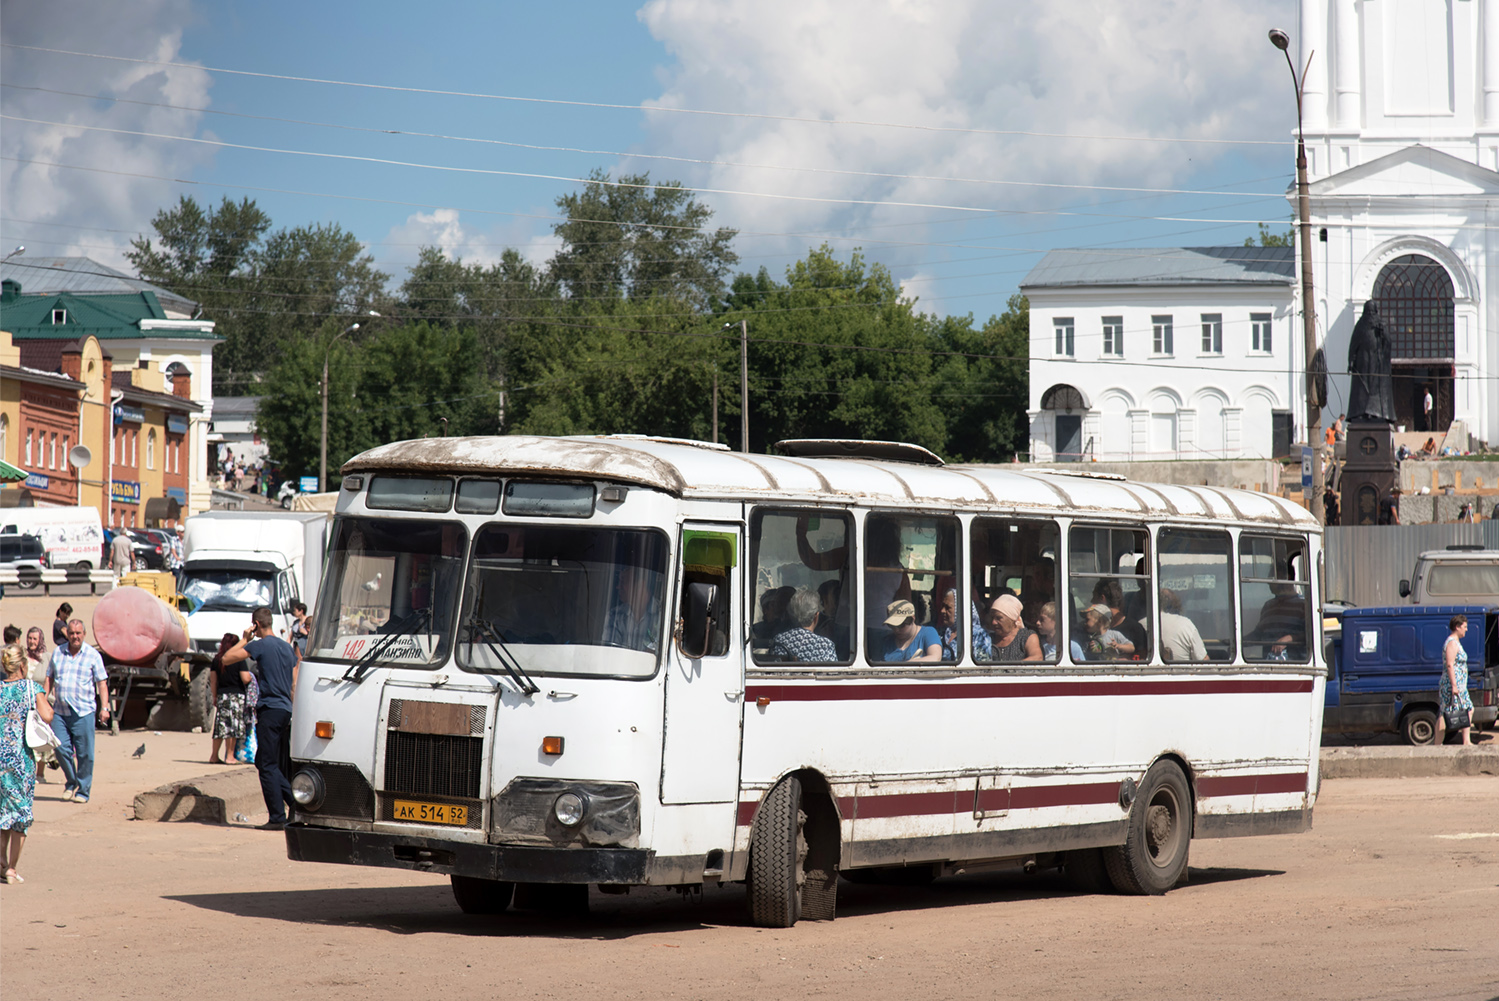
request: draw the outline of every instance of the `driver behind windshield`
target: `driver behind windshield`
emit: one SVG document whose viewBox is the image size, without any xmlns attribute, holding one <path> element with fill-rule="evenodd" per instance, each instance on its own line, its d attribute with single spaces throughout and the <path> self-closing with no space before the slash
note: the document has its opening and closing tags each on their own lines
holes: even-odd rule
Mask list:
<svg viewBox="0 0 1499 1001">
<path fill-rule="evenodd" d="M 661 614 L 658 590 L 654 585 L 656 575 L 642 568 L 626 565 L 619 569 L 616 576 L 616 589 L 606 622 L 604 636 L 606 644 L 654 653 L 658 651 Z"/>
</svg>

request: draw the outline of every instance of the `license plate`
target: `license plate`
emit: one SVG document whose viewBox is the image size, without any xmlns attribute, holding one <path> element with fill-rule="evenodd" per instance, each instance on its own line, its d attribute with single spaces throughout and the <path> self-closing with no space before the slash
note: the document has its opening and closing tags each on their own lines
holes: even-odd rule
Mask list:
<svg viewBox="0 0 1499 1001">
<path fill-rule="evenodd" d="M 396 800 L 394 804 L 393 820 L 400 821 L 463 826 L 467 824 L 468 807 L 460 805 L 428 803 L 414 801 Z"/>
</svg>

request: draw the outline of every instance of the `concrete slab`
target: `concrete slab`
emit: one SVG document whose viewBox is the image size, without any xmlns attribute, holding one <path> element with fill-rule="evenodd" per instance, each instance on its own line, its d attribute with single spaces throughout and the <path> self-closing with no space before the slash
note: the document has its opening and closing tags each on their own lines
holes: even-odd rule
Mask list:
<svg viewBox="0 0 1499 1001">
<path fill-rule="evenodd" d="M 1499 775 L 1499 743 L 1488 742 L 1465 747 L 1457 745 L 1415 747 L 1399 746 L 1323 747 L 1320 758 L 1320 775 L 1325 780 L 1344 778 L 1419 778 L 1441 776 L 1458 776 Z"/>
<path fill-rule="evenodd" d="M 247 817 L 265 812 L 257 771 L 248 765 L 192 779 L 172 782 L 134 796 L 134 815 L 136 820 L 169 821 L 194 821 L 218 824 L 230 824 L 237 814 Z"/>
</svg>

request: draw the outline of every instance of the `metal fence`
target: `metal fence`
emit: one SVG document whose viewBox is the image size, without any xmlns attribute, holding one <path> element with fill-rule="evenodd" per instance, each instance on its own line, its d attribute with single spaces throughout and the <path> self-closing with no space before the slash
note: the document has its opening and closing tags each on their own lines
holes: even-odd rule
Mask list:
<svg viewBox="0 0 1499 1001">
<path fill-rule="evenodd" d="M 1450 545 L 1478 545 L 1499 550 L 1499 521 L 1490 520 L 1474 524 L 1454 523 L 1367 527 L 1333 527 L 1326 529 L 1324 537 L 1325 565 L 1325 597 L 1329 600 L 1344 600 L 1358 606 L 1394 605 L 1407 603 L 1398 593 L 1399 580 L 1410 578 L 1417 556 L 1424 551 L 1442 549 Z"/>
</svg>

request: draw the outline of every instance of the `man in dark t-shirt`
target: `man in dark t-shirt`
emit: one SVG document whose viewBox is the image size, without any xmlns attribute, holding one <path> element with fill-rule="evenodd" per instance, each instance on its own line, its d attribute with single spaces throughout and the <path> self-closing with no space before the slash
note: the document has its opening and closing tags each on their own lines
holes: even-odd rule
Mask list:
<svg viewBox="0 0 1499 1001">
<path fill-rule="evenodd" d="M 259 772 L 262 792 L 269 814 L 269 821 L 260 829 L 283 830 L 287 821 L 287 805 L 295 806 L 282 763 L 289 761 L 289 737 L 293 695 L 300 658 L 293 645 L 274 635 L 270 608 L 262 606 L 252 612 L 252 627 L 244 632 L 239 642 L 224 655 L 223 664 L 231 665 L 254 657 L 259 667 L 260 691 L 256 723 L 257 750 L 255 763 Z"/>
</svg>

